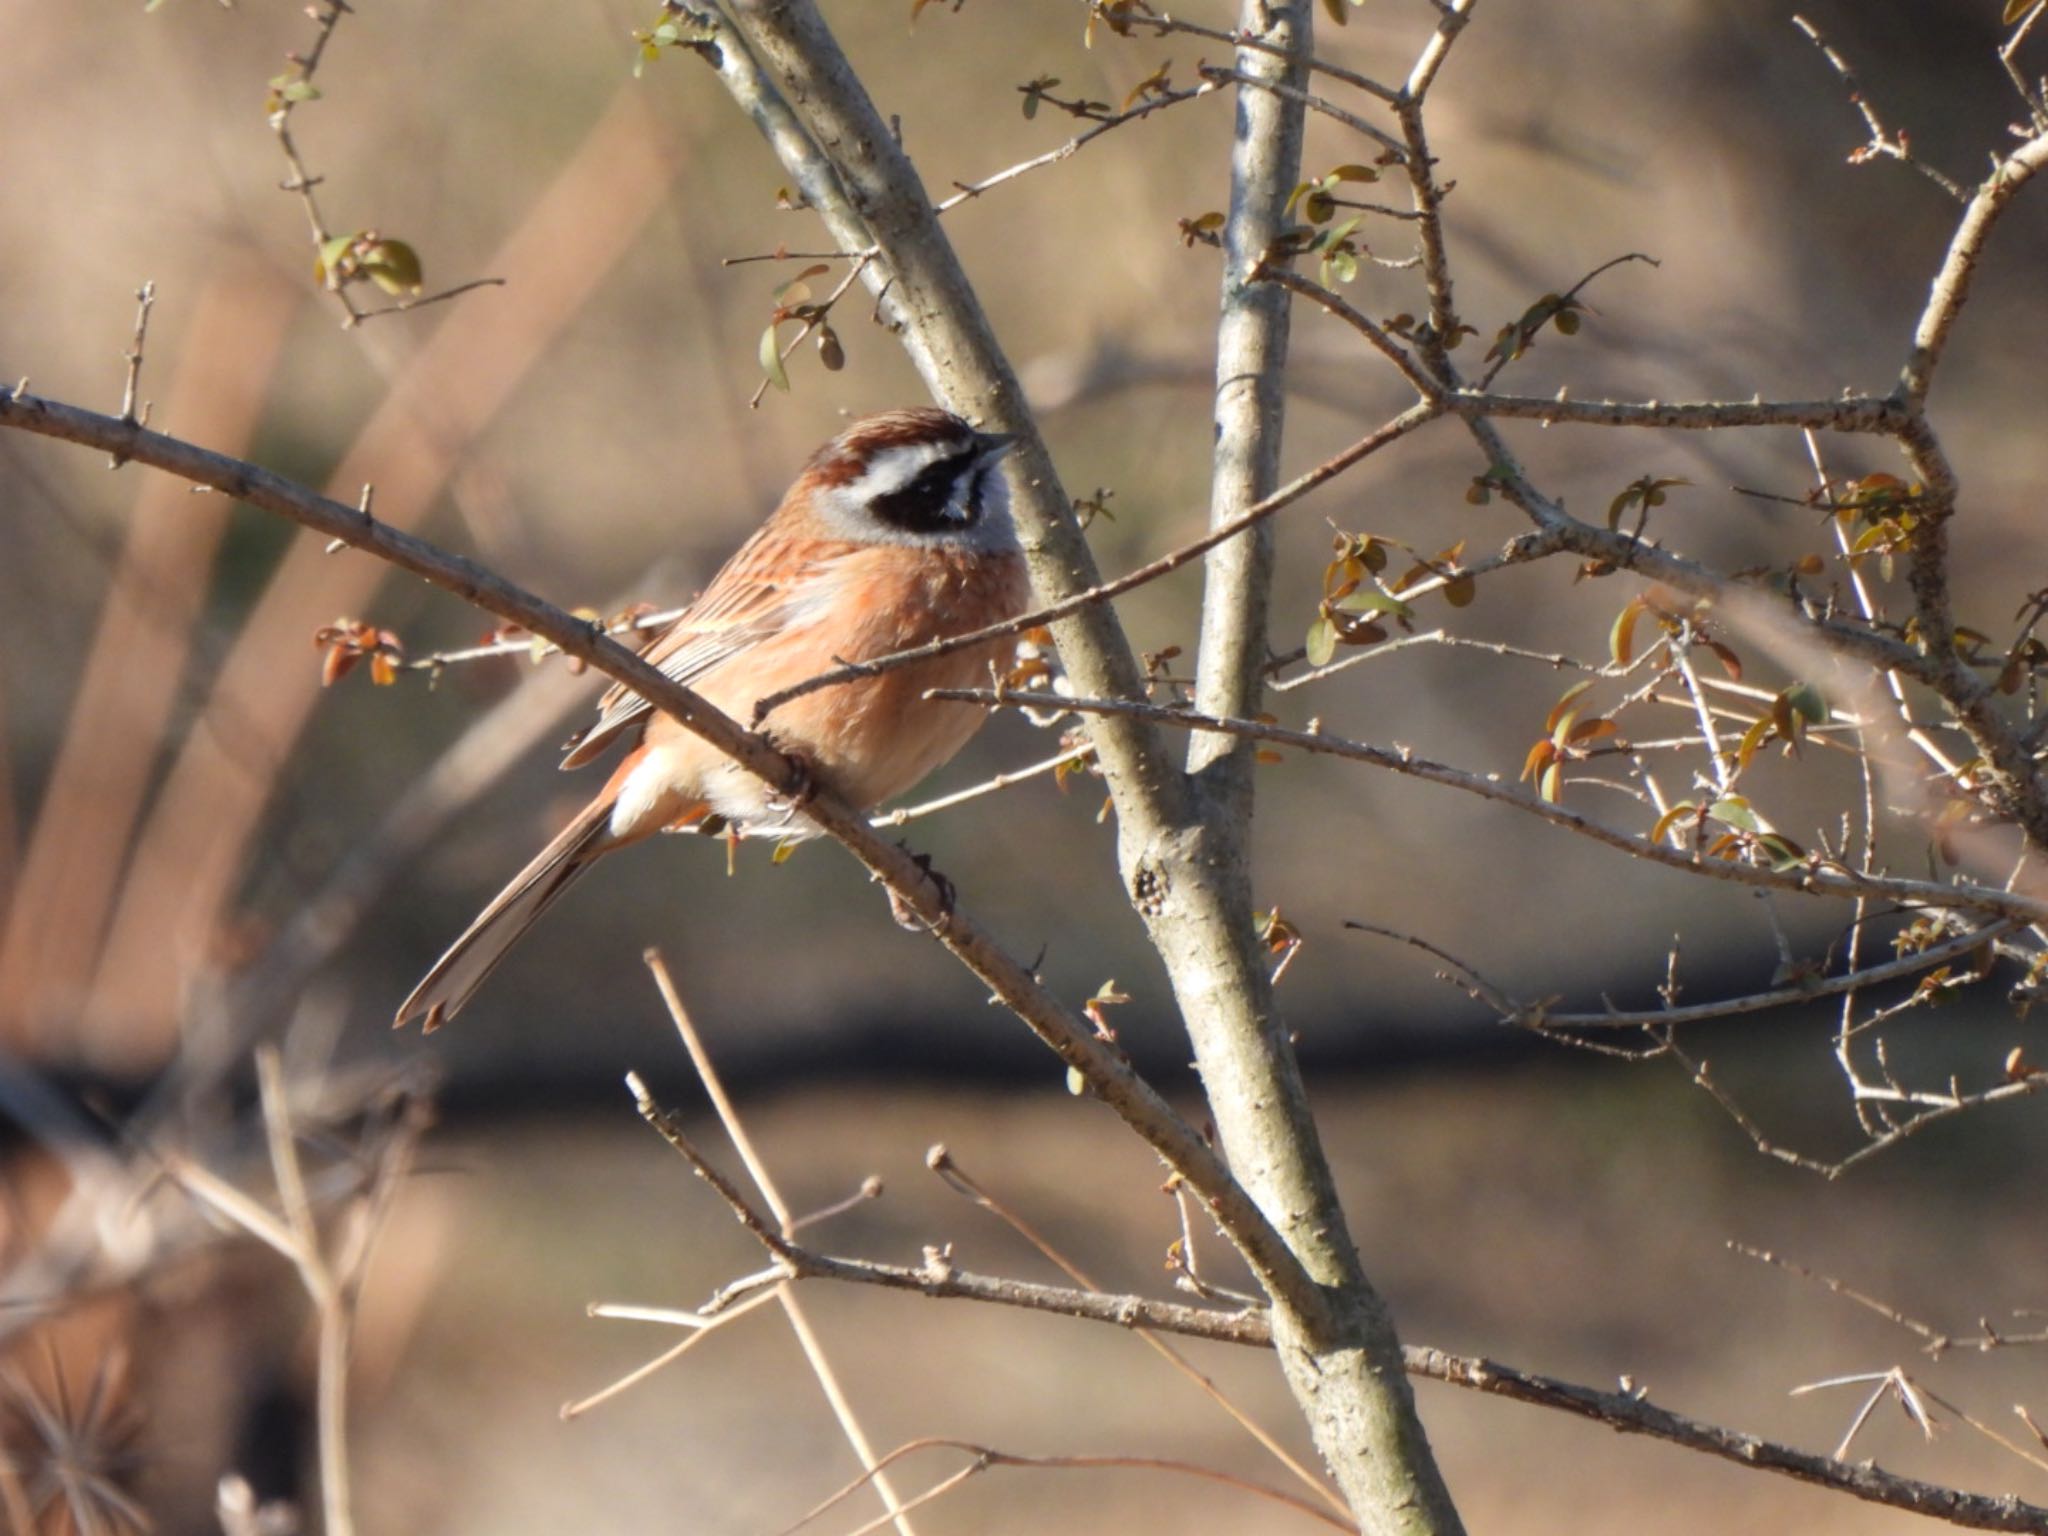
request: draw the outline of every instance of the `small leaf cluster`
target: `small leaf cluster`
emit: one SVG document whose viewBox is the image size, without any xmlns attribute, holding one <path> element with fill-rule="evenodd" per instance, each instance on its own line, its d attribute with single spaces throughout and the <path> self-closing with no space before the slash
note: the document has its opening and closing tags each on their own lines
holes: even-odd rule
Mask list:
<svg viewBox="0 0 2048 1536">
<path fill-rule="evenodd" d="M 1092 121 L 1105 121 L 1114 115 L 1111 103 L 1082 97 L 1062 98 L 1051 94 L 1062 83 L 1058 77 L 1048 75 L 1037 77 L 1015 88 L 1023 95 L 1022 114 L 1026 120 L 1034 120 L 1041 104 L 1049 105 L 1074 117 Z"/>
<path fill-rule="evenodd" d="M 1733 860 L 1753 857 L 1782 872 L 1806 864 L 1809 855 L 1797 843 L 1775 830 L 1759 815 L 1747 797 L 1730 792 L 1712 800 L 1682 801 L 1672 805 L 1659 819 L 1651 831 L 1651 841 L 1660 843 L 1676 829 L 1689 824 L 1694 833 L 1694 845 L 1705 857 Z"/>
<path fill-rule="evenodd" d="M 1098 22 L 1117 36 L 1128 38 L 1134 33 L 1133 17 L 1155 15 L 1153 8 L 1143 0 L 1092 0 L 1084 32 L 1084 47 L 1092 49 Z"/>
<path fill-rule="evenodd" d="M 820 363 L 828 371 L 838 372 L 845 364 L 843 345 L 835 329 L 827 321 L 831 304 L 816 301 L 809 280 L 830 271 L 828 265 L 818 264 L 807 267 L 799 274 L 772 290 L 773 313 L 759 340 L 758 358 L 768 383 L 784 393 L 791 389 L 777 330 L 785 322 L 795 321 L 813 330 Z"/>
<path fill-rule="evenodd" d="M 1712 606 L 1709 600 L 1692 598 L 1657 583 L 1627 601 L 1610 628 L 1610 653 L 1616 668 L 1627 668 L 1634 659 L 1635 633 L 1642 619 L 1648 616 L 1662 632 L 1658 644 L 1667 644 L 1689 631 L 1691 643 L 1714 653 L 1732 681 L 1741 681 L 1744 666 L 1738 654 L 1710 630 Z"/>
<path fill-rule="evenodd" d="M 1379 169 L 1363 164 L 1350 163 L 1340 165 L 1316 180 L 1301 183 L 1294 188 L 1284 210 L 1289 216 L 1298 212 L 1307 223 L 1289 227 L 1279 235 L 1270 254 L 1277 258 L 1314 254 L 1319 260 L 1319 281 L 1326 287 L 1334 281 L 1348 284 L 1356 279 L 1360 256 L 1367 254 L 1367 247 L 1354 236 L 1364 217 L 1357 214 L 1337 224 L 1329 223 L 1343 205 L 1334 194 L 1346 183 L 1369 183 L 1379 180 Z"/>
<path fill-rule="evenodd" d="M 1484 357 L 1488 361 L 1512 362 L 1525 355 L 1544 326 L 1551 325 L 1561 336 L 1575 336 L 1580 328 L 1582 315 L 1589 312 L 1588 307 L 1572 296 L 1548 293 L 1527 308 L 1521 316 L 1501 327 Z"/>
<path fill-rule="evenodd" d="M 370 664 L 370 676 L 375 686 L 389 686 L 395 683 L 404 658 L 404 647 L 394 631 L 377 628 L 360 620 L 344 617 L 315 631 L 313 637 L 315 647 L 324 651 L 321 674 L 322 688 L 333 687 L 366 659 Z"/>
<path fill-rule="evenodd" d="M 1121 110 L 1128 112 L 1142 101 L 1170 95 L 1172 88 L 1170 77 L 1171 60 L 1165 60 L 1155 72 L 1137 83 L 1123 98 Z"/>
<path fill-rule="evenodd" d="M 678 0 L 666 0 L 657 19 L 649 28 L 634 30 L 631 35 L 636 46 L 634 77 L 639 79 L 647 65 L 658 59 L 664 49 L 685 48 L 702 53 L 714 46 L 716 31 L 710 19 L 693 12 Z M 915 7 L 911 16 L 914 23 L 916 12 Z"/>
<path fill-rule="evenodd" d="M 1431 577 L 1441 578 L 1444 598 L 1453 607 L 1469 606 L 1476 595 L 1476 580 L 1461 568 L 1464 540 L 1432 555 L 1422 555 L 1404 542 L 1381 535 L 1338 532 L 1333 541 L 1333 556 L 1324 569 L 1321 600 L 1305 641 L 1306 658 L 1313 667 L 1327 665 L 1339 646 L 1371 645 L 1389 637 L 1385 622 L 1391 620 L 1405 630 L 1413 627 L 1414 609 L 1400 594 Z M 1389 566 L 1391 549 L 1407 554 L 1411 563 L 1401 574 L 1385 582 L 1378 579 Z"/>
<path fill-rule="evenodd" d="M 1840 528 L 1852 565 L 1875 559 L 1882 578 L 1893 579 L 1895 554 L 1911 550 L 1917 531 L 1924 525 L 1926 500 L 1925 487 L 1880 471 L 1829 489 L 1827 501 Z"/>
<path fill-rule="evenodd" d="M 416 249 L 405 241 L 385 236 L 372 228 L 330 238 L 319 246 L 315 268 L 316 280 L 331 291 L 338 291 L 351 284 L 366 280 L 387 294 L 397 297 L 416 296 L 423 285 L 423 267 Z"/>
<path fill-rule="evenodd" d="M 1561 800 L 1562 776 L 1565 762 L 1586 758 L 1595 743 L 1618 734 L 1617 722 L 1599 713 L 1588 713 L 1581 702 L 1596 680 L 1586 679 L 1568 688 L 1548 711 L 1542 733 L 1526 754 L 1519 781 L 1536 783 L 1539 797 L 1554 804 Z"/>
<path fill-rule="evenodd" d="M 1623 517 L 1633 508 L 1639 511 L 1635 532 L 1639 536 L 1650 510 L 1665 504 L 1668 498 L 1666 493 L 1673 488 L 1690 486 L 1693 482 L 1681 477 L 1656 477 L 1645 475 L 1632 482 L 1613 498 L 1607 510 L 1607 526 L 1611 531 L 1618 530 Z"/>
<path fill-rule="evenodd" d="M 1414 314 L 1404 311 L 1383 319 L 1380 323 L 1383 329 L 1393 336 L 1420 344 L 1429 344 L 1435 341 L 1434 325 L 1428 320 L 1418 320 Z M 1477 329 L 1453 317 L 1442 344 L 1446 351 L 1455 350 L 1465 337 L 1477 335 Z"/>
<path fill-rule="evenodd" d="M 303 62 L 294 57 L 292 68 L 274 77 L 268 82 L 264 111 L 274 126 L 293 107 L 304 102 L 320 99 L 322 93 L 305 75 Z"/>
</svg>

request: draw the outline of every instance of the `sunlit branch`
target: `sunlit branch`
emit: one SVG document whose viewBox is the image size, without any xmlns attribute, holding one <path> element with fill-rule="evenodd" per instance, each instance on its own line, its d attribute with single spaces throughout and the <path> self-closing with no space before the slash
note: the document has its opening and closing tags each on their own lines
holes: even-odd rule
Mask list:
<svg viewBox="0 0 2048 1536">
<path fill-rule="evenodd" d="M 1783 870 L 1668 847 L 1615 828 L 1495 778 L 1424 759 L 1403 748 L 1385 748 L 1333 736 L 1254 721 L 1211 716 L 1183 708 L 1123 700 L 1071 698 L 1049 693 L 996 689 L 932 689 L 925 697 L 978 704 L 988 708 L 1020 707 L 1134 715 L 1176 728 L 1238 735 L 1284 747 L 1353 760 L 1470 793 L 1506 805 L 1649 862 L 1712 879 L 1755 887 L 1853 899 L 1860 895 L 1882 897 L 1918 907 L 1970 910 L 2030 923 L 2048 920 L 2048 902 L 2017 892 L 1964 883 L 1950 884 L 1892 876 L 1866 876 L 1815 857 Z"/>
</svg>

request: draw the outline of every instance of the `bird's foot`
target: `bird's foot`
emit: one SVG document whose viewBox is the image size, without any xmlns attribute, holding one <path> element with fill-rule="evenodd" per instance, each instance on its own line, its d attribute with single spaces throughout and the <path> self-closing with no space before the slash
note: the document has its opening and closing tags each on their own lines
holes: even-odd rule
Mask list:
<svg viewBox="0 0 2048 1536">
<path fill-rule="evenodd" d="M 888 892 L 892 916 L 899 926 L 910 931 L 942 928 L 955 909 L 958 890 L 950 878 L 932 867 L 931 857 L 927 854 L 912 854 L 912 858 L 923 876 L 934 888 L 938 909 L 937 921 L 928 922 L 906 897 L 891 887 Z"/>
</svg>

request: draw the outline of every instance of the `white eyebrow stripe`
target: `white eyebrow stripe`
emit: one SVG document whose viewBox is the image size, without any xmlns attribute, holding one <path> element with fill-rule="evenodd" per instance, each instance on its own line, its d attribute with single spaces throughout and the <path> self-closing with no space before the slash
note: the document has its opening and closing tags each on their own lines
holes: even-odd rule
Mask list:
<svg viewBox="0 0 2048 1536">
<path fill-rule="evenodd" d="M 897 444 L 882 451 L 848 490 L 857 499 L 865 501 L 903 489 L 928 467 L 936 462 L 961 456 L 964 451 L 959 443 L 949 441 L 914 444 Z"/>
</svg>

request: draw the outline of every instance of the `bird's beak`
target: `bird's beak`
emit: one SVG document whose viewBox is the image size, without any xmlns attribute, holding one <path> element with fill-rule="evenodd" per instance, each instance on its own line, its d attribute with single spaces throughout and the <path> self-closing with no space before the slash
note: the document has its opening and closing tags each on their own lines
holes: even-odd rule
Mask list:
<svg viewBox="0 0 2048 1536">
<path fill-rule="evenodd" d="M 1020 439 L 1014 434 L 977 432 L 975 436 L 980 455 L 984 460 L 993 461 L 998 460 L 1012 450 Z"/>
</svg>

